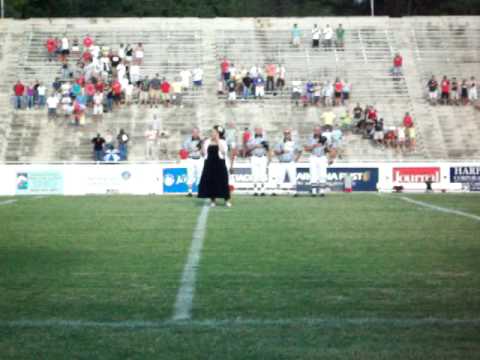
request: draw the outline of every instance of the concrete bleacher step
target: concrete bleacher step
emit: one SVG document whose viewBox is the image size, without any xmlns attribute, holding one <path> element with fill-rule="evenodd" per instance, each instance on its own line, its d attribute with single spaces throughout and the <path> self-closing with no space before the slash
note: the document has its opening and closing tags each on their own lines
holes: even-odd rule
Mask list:
<svg viewBox="0 0 480 360">
<path fill-rule="evenodd" d="M 0 159 L 16 161 L 59 160 L 88 160 L 92 157 L 90 140 L 97 132 L 104 133 L 109 129 L 115 133 L 122 127 L 131 134 L 130 155 L 132 160 L 144 160 L 144 130 L 152 124 L 153 115 L 158 114 L 169 137 L 162 140 L 161 154 L 172 158 L 176 156 L 181 143 L 193 126 L 198 126 L 205 135 L 213 125 L 235 121 L 239 135 L 243 127 L 263 126 L 275 142 L 285 127 L 292 127 L 300 139 L 305 139 L 319 121 L 323 108 L 295 108 L 290 101 L 291 80 L 326 81 L 339 77 L 353 84 L 351 108 L 355 102 L 375 105 L 388 126 L 400 124 L 405 111 L 411 112 L 417 125 L 418 143 L 417 152 L 401 154 L 393 150 L 374 147 L 371 142 L 354 136 L 347 136 L 345 157 L 352 159 L 382 159 L 479 158 L 474 142 L 479 133 L 478 114 L 470 106 L 459 110 L 431 108 L 424 101 L 426 79 L 433 73 L 461 78 L 473 76 L 480 78 L 480 29 L 478 17 L 453 18 L 413 18 L 397 19 L 379 18 L 355 18 L 251 19 L 143 19 L 139 22 L 127 19 L 34 19 L 20 22 L 12 20 L 0 23 L 0 59 L 6 74 L 0 81 L 0 124 Z M 199 91 L 186 94 L 184 108 L 165 108 L 153 109 L 135 105 L 118 109 L 95 122 L 89 116 L 85 126 L 75 127 L 61 119 L 53 123 L 47 121 L 45 111 L 13 112 L 9 106 L 12 85 L 18 76 L 28 82 L 38 79 L 48 84 L 59 74 L 59 63 L 45 61 L 44 42 L 47 36 L 82 37 L 89 32 L 101 43 L 116 47 L 121 43 L 143 42 L 145 49 L 144 74 L 153 75 L 157 72 L 172 79 L 183 69 L 201 65 L 204 70 L 204 87 Z M 226 106 L 225 97 L 216 94 L 219 63 L 225 55 L 239 67 L 263 66 L 269 62 L 284 63 L 287 69 L 287 86 L 284 94 L 238 103 L 235 107 Z M 345 49 L 311 49 L 309 31 L 314 23 L 337 25 L 341 22 L 346 29 Z M 405 58 L 404 76 L 394 82 L 389 73 L 393 56 L 399 50 Z M 305 34 L 300 49 L 289 45 L 289 32 L 293 22 L 299 22 Z"/>
</svg>

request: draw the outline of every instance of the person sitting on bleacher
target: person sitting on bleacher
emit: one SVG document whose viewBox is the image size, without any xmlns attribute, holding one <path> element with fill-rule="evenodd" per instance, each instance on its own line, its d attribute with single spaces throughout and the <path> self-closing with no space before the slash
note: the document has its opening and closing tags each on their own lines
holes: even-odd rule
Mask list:
<svg viewBox="0 0 480 360">
<path fill-rule="evenodd" d="M 94 43 L 94 41 L 92 37 L 88 34 L 84 37 L 83 42 L 84 51 L 89 50 L 91 50 L 90 49 Z"/>
<path fill-rule="evenodd" d="M 193 85 L 197 88 L 201 87 L 203 83 L 203 71 L 198 65 L 193 69 L 192 73 L 192 77 Z"/>
</svg>

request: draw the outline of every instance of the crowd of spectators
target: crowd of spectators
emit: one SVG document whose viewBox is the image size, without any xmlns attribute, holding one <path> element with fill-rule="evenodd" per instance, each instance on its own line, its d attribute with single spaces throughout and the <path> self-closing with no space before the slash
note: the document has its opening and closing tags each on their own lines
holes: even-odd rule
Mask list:
<svg viewBox="0 0 480 360">
<path fill-rule="evenodd" d="M 321 28 L 316 23 L 311 30 L 311 48 L 319 48 L 321 44 L 325 50 L 328 51 L 334 47 L 339 50 L 343 50 L 345 41 L 345 30 L 340 23 L 337 28 L 333 29 L 329 24 L 326 24 L 325 27 Z M 291 42 L 292 46 L 296 47 L 300 47 L 302 43 L 302 39 L 305 37 L 303 32 L 298 26 L 298 24 L 294 24 L 290 32 L 291 34 Z"/>
<path fill-rule="evenodd" d="M 353 110 L 353 120 L 351 129 L 355 133 L 362 135 L 364 138 L 369 139 L 376 145 L 386 148 L 391 148 L 401 152 L 408 151 L 415 151 L 416 147 L 416 131 L 413 118 L 409 112 L 406 112 L 400 124 L 396 126 L 385 126 L 384 119 L 380 117 L 376 108 L 372 105 L 368 105 L 364 107 L 357 103 Z"/>
<path fill-rule="evenodd" d="M 110 130 L 107 130 L 105 137 L 101 136 L 99 133 L 90 141 L 93 145 L 93 157 L 95 161 L 113 162 L 124 161 L 128 159 L 128 150 L 129 136 L 122 128 L 115 138 L 113 134 Z"/>
<path fill-rule="evenodd" d="M 426 87 L 430 104 L 434 105 L 438 104 L 449 105 L 465 105 L 475 103 L 478 99 L 478 92 L 476 79 L 472 76 L 470 80 L 464 79 L 460 81 L 455 77 L 448 78 L 447 76 L 443 76 L 439 84 L 434 74 L 426 84 Z"/>
<path fill-rule="evenodd" d="M 67 119 L 73 116 L 74 124 L 83 124 L 87 113 L 97 117 L 101 116 L 104 112 L 111 112 L 117 107 L 134 103 L 148 105 L 157 107 L 162 104 L 167 107 L 173 105 L 181 106 L 184 93 L 190 88 L 202 86 L 203 70 L 198 66 L 190 70 L 184 69 L 170 81 L 158 74 L 151 78 L 143 74 L 143 67 L 145 54 L 143 44 L 139 43 L 134 47 L 128 44 L 122 44 L 116 49 L 106 45 L 100 47 L 90 35 L 86 35 L 81 45 L 77 38 L 72 41 L 65 36 L 61 39 L 57 38 L 48 38 L 45 44 L 49 62 L 59 62 L 59 74 L 48 91 L 44 85 L 37 81 L 28 86 L 19 81 L 13 86 L 14 96 L 14 105 L 16 109 L 27 109 L 48 107 L 48 113 L 50 117 L 56 117 L 60 111 Z"/>
</svg>

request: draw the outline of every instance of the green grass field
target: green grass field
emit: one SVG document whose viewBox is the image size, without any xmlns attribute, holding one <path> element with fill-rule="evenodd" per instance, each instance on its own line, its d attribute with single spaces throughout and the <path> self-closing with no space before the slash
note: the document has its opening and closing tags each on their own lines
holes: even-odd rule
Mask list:
<svg viewBox="0 0 480 360">
<path fill-rule="evenodd" d="M 206 231 L 195 283 L 191 320 L 173 321 L 175 304 L 202 202 L 181 197 L 16 197 L 14 203 L 0 205 L 0 359 L 325 359 L 480 359 L 480 221 L 454 214 L 444 213 L 406 202 L 396 195 L 356 194 L 333 194 L 324 199 L 280 197 L 274 198 L 235 197 L 233 209 L 219 207 L 209 210 Z M 480 216 L 480 195 L 407 195 L 411 199 Z"/>
</svg>

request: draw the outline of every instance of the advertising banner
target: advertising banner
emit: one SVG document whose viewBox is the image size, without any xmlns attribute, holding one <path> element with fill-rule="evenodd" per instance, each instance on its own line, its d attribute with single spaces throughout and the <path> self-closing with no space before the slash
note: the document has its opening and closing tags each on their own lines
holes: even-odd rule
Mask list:
<svg viewBox="0 0 480 360">
<path fill-rule="evenodd" d="M 54 170 L 48 171 L 20 171 L 16 172 L 16 195 L 32 195 L 43 194 L 54 195 L 63 194 L 64 190 L 64 185 L 63 172 Z"/>
<path fill-rule="evenodd" d="M 394 167 L 392 176 L 394 183 L 402 184 L 419 183 L 424 183 L 428 180 L 430 180 L 434 183 L 439 183 L 441 180 L 441 172 L 440 167 Z"/>
<path fill-rule="evenodd" d="M 462 188 L 465 190 L 474 191 L 480 191 L 480 166 L 459 166 L 455 167 L 450 167 L 450 183 L 458 183 L 462 184 Z"/>
<path fill-rule="evenodd" d="M 183 167 L 177 167 L 173 168 L 163 168 L 163 193 L 188 193 L 188 184 L 187 169 Z M 193 192 L 197 192 L 197 187 L 198 186 L 194 185 Z"/>
<path fill-rule="evenodd" d="M 344 187 L 344 180 L 347 175 L 350 175 L 352 182 L 352 191 L 376 191 L 379 177 L 379 168 L 372 168 L 360 167 L 350 168 L 343 168 L 329 167 L 327 170 L 327 185 L 331 190 L 338 191 L 343 191 Z M 297 167 L 297 191 L 302 192 L 311 192 L 310 175 L 309 167 Z"/>
</svg>

